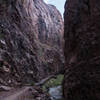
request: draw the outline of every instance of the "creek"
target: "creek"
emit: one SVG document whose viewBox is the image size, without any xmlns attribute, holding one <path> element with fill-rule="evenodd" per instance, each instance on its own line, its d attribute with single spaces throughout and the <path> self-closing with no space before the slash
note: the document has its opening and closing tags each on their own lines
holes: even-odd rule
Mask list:
<svg viewBox="0 0 100 100">
<path fill-rule="evenodd" d="M 60 84 L 59 86 L 57 86 L 49 88 L 49 93 L 51 100 L 63 100 L 62 97 L 62 88 Z"/>
</svg>

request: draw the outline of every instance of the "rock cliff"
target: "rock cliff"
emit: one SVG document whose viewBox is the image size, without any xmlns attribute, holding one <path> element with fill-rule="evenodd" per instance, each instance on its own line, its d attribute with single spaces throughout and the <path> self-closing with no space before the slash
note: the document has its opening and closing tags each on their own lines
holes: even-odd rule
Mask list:
<svg viewBox="0 0 100 100">
<path fill-rule="evenodd" d="M 0 0 L 0 84 L 10 85 L 14 84 L 23 83 L 30 83 L 37 82 L 38 80 L 47 76 L 50 74 L 57 72 L 63 68 L 64 61 L 63 60 L 62 50 L 63 38 L 62 40 L 63 34 L 63 20 L 58 10 L 54 6 L 45 4 L 42 0 Z"/>
<path fill-rule="evenodd" d="M 100 5 L 100 0 L 67 0 L 65 6 L 64 20 L 66 21 L 64 23 L 65 27 L 64 29 L 65 47 L 64 51 L 66 63 L 66 70 L 64 79 L 63 84 L 63 88 L 64 96 L 65 100 L 100 100 Z"/>
</svg>

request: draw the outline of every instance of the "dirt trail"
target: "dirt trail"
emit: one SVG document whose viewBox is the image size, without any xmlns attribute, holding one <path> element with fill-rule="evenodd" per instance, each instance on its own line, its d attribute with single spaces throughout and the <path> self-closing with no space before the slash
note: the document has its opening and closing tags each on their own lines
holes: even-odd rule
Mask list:
<svg viewBox="0 0 100 100">
<path fill-rule="evenodd" d="M 8 95 L 3 96 L 5 95 L 1 96 L 0 95 L 0 100 L 33 100 L 31 97 L 31 92 L 29 90 L 30 87 L 25 87 L 21 89 L 20 89 L 17 91 L 13 91 L 13 94 L 12 92 L 6 93 L 4 93 Z"/>
</svg>

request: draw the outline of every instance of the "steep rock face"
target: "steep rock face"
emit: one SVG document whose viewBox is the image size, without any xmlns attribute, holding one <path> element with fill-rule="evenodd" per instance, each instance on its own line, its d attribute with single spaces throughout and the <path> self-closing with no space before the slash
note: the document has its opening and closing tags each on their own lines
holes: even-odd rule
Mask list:
<svg viewBox="0 0 100 100">
<path fill-rule="evenodd" d="M 66 64 L 66 70 L 64 79 L 63 84 L 63 89 L 65 100 L 99 100 L 100 98 L 100 10 L 99 12 L 100 6 L 100 1 L 98 0 L 67 0 L 65 6 L 64 20 L 65 20 L 64 24 L 65 24 L 64 32 L 65 44 L 65 49 L 64 49 Z"/>
<path fill-rule="evenodd" d="M 63 21 L 61 16 L 54 6 L 50 5 L 46 5 L 43 1 L 44 0 L 1 0 L 0 3 L 0 84 L 10 84 L 10 85 L 14 83 L 18 84 L 20 82 L 24 83 L 33 81 L 37 81 L 42 78 L 47 76 L 52 73 L 59 71 L 63 66 L 63 61 L 62 48 L 63 38 L 62 40 L 63 34 Z"/>
</svg>

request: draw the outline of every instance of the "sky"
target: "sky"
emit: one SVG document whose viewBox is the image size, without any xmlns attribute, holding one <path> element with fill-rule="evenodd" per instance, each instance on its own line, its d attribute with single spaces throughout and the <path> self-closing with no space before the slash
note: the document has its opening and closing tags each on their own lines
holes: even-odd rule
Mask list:
<svg viewBox="0 0 100 100">
<path fill-rule="evenodd" d="M 63 17 L 64 9 L 64 5 L 66 0 L 44 0 L 47 4 L 51 4 L 56 6 L 56 7 L 60 12 L 62 15 Z"/>
</svg>

